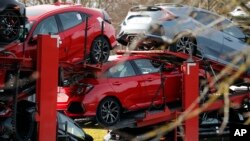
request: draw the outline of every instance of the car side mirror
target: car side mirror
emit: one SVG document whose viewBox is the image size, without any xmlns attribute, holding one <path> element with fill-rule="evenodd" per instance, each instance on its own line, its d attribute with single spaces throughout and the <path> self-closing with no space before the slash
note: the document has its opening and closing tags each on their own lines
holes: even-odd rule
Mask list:
<svg viewBox="0 0 250 141">
<path fill-rule="evenodd" d="M 38 40 L 38 37 L 36 36 L 34 36 L 30 38 L 29 43 L 30 44 L 34 45 L 37 44 Z"/>
</svg>

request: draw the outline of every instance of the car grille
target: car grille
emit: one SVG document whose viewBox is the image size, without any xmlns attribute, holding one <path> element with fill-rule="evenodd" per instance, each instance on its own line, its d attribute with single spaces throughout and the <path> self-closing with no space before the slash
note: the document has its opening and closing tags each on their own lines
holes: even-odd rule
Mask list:
<svg viewBox="0 0 250 141">
<path fill-rule="evenodd" d="M 80 102 L 74 102 L 70 104 L 68 108 L 68 112 L 75 114 L 83 113 L 84 111 L 82 107 Z"/>
</svg>

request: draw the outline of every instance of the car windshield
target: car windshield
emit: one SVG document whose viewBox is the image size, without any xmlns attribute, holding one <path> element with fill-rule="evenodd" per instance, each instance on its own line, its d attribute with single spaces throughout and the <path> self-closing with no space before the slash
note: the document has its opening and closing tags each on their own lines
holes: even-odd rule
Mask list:
<svg viewBox="0 0 250 141">
<path fill-rule="evenodd" d="M 65 130 L 66 126 L 65 126 L 67 123 L 67 132 L 72 135 L 84 140 L 85 136 L 85 134 L 82 129 L 77 126 L 74 121 L 67 117 L 61 113 L 58 112 L 58 120 L 59 126 L 58 124 L 59 129 L 65 131 L 66 129 Z"/>
</svg>

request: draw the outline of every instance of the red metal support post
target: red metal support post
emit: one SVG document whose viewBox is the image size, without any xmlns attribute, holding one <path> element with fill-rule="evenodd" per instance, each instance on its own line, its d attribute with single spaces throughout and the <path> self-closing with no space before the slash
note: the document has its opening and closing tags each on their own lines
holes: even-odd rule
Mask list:
<svg viewBox="0 0 250 141">
<path fill-rule="evenodd" d="M 36 86 L 36 100 L 38 111 L 37 115 L 38 129 L 38 141 L 56 141 L 56 120 L 57 122 L 56 106 L 58 78 L 58 66 L 59 58 L 58 60 L 59 52 L 58 48 L 59 46 L 59 40 L 58 36 L 52 35 L 38 35 L 38 41 L 37 60 L 37 64 L 38 78 Z"/>
<path fill-rule="evenodd" d="M 188 62 L 184 62 L 183 67 L 183 106 L 183 110 L 186 110 L 195 100 L 198 97 L 199 93 L 199 64 L 191 61 L 186 61 Z M 185 121 L 184 126 L 184 135 L 185 141 L 198 141 L 199 139 L 199 120 L 198 116 L 193 118 L 192 118 Z"/>
</svg>

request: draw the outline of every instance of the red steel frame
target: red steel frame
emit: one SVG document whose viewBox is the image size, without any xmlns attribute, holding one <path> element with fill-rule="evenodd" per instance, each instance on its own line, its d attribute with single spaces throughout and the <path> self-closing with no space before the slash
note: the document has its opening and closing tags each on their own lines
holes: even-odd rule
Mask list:
<svg viewBox="0 0 250 141">
<path fill-rule="evenodd" d="M 198 77 L 199 71 L 199 67 L 198 63 L 188 61 L 183 63 L 182 69 L 183 73 L 183 90 L 182 101 L 183 101 L 182 105 L 182 109 L 179 110 L 181 111 L 175 111 L 171 112 L 167 107 L 162 112 L 151 114 L 147 112 L 145 118 L 141 119 L 136 122 L 137 127 L 140 127 L 152 125 L 165 121 L 169 121 L 175 119 L 179 114 L 187 109 L 195 100 L 198 96 L 199 90 L 199 81 Z M 184 124 L 184 130 L 185 140 L 188 141 L 198 141 L 199 139 L 199 121 L 198 117 L 194 117 L 194 118 L 186 120 Z M 177 141 L 177 133 L 175 133 L 175 141 Z"/>
<path fill-rule="evenodd" d="M 199 80 L 198 76 L 199 72 L 199 64 L 191 61 L 187 61 L 186 63 L 185 61 L 182 68 L 183 72 L 183 83 L 182 108 L 183 110 L 187 110 L 192 103 L 194 103 L 195 99 L 198 97 L 199 89 Z M 199 139 L 199 121 L 198 116 L 197 116 L 190 119 L 186 120 L 184 124 L 184 133 L 185 141 L 198 141 Z M 197 104 L 196 107 L 198 106 Z"/>
<path fill-rule="evenodd" d="M 58 67 L 59 63 L 58 58 L 58 38 L 54 38 L 50 35 L 38 35 L 38 56 L 37 69 L 39 76 L 37 83 L 37 98 L 38 112 L 36 115 L 38 123 L 38 141 L 56 141 L 56 98 L 58 79 Z M 162 113 L 154 114 L 146 113 L 145 119 L 137 120 L 137 126 L 141 127 L 149 125 L 153 125 L 163 121 L 169 121 L 179 115 L 179 112 L 183 112 L 193 103 L 198 96 L 199 90 L 199 81 L 198 77 L 199 71 L 199 67 L 198 63 L 188 61 L 184 63 L 182 68 L 183 72 L 183 99 L 182 110 L 178 110 L 173 112 L 166 108 Z M 199 141 L 199 126 L 198 117 L 194 117 L 185 121 L 184 126 L 184 133 L 186 141 Z M 236 103 L 240 103 L 243 98 L 250 97 L 248 93 L 230 98 Z M 212 105 L 209 109 L 217 109 L 223 105 L 223 101 L 219 100 Z M 148 54 L 164 54 L 170 52 L 148 52 Z M 180 58 L 184 58 L 187 56 L 179 56 Z M 178 54 L 172 53 L 172 55 L 178 55 Z M 177 140 L 177 135 L 174 139 Z"/>
<path fill-rule="evenodd" d="M 167 107 L 163 112 L 151 114 L 147 112 L 145 118 L 136 121 L 137 128 L 138 127 L 153 125 L 162 122 L 171 121 L 177 117 L 183 112 L 188 109 L 191 104 L 195 102 L 196 99 L 199 95 L 199 69 L 203 67 L 198 64 L 203 63 L 200 58 L 194 57 L 195 62 L 192 61 L 187 54 L 181 53 L 177 53 L 169 51 L 156 50 L 152 51 L 128 51 L 118 50 L 116 54 L 141 54 L 155 56 L 160 56 L 158 55 L 166 56 L 168 55 L 177 57 L 183 59 L 187 59 L 187 61 L 183 63 L 182 69 L 183 73 L 183 83 L 182 110 L 170 111 Z M 185 141 L 199 141 L 199 117 L 197 116 L 187 120 L 183 123 L 184 125 L 184 135 Z M 250 98 L 250 92 L 238 94 L 230 96 L 230 101 L 232 104 L 240 106 L 244 98 Z M 223 107 L 224 103 L 223 99 L 219 99 L 213 103 L 208 107 L 203 110 L 206 111 L 210 111 L 217 110 Z M 213 69 L 219 71 L 225 67 L 224 65 L 218 63 L 213 61 L 208 61 L 213 68 Z M 175 135 L 174 139 L 177 141 L 178 139 L 177 135 L 177 131 L 175 128 Z M 243 75 L 244 79 L 250 76 Z M 199 106 L 198 103 L 194 106 L 197 108 Z"/>
<path fill-rule="evenodd" d="M 53 35 L 38 35 L 38 43 L 37 68 L 38 78 L 36 88 L 36 100 L 38 111 L 37 115 L 36 113 L 36 117 L 38 124 L 38 141 L 56 141 L 57 128 L 56 127 L 57 119 L 56 108 L 57 96 L 58 74 L 59 55 L 58 44 L 58 38 L 54 38 Z"/>
</svg>

